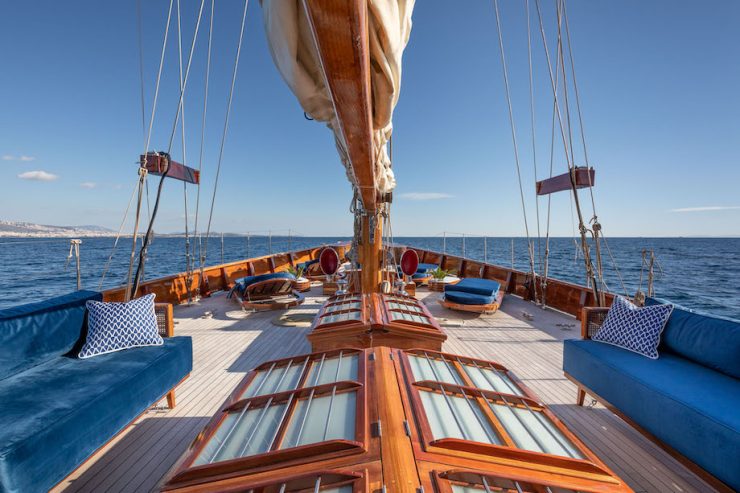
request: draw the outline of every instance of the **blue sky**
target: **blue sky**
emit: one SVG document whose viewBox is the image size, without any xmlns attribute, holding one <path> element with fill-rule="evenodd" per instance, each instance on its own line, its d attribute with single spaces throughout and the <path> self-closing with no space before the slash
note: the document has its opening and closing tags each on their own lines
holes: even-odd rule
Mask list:
<svg viewBox="0 0 740 493">
<path fill-rule="evenodd" d="M 699 5 L 689 1 L 568 1 L 568 7 L 590 162 L 597 167 L 596 207 L 607 236 L 740 235 L 740 159 L 737 146 L 740 135 L 740 3 L 728 0 Z M 136 179 L 136 158 L 143 149 L 135 0 L 113 2 L 40 0 L 32 2 L 5 2 L 0 9 L 0 218 L 51 224 L 95 224 L 117 229 Z M 445 231 L 506 236 L 524 233 L 492 3 L 487 1 L 444 2 L 437 0 L 417 0 L 410 43 L 405 54 L 401 97 L 395 114 L 394 163 L 398 184 L 393 211 L 394 232 L 398 235 L 435 235 Z M 350 234 L 352 221 L 348 209 L 351 193 L 338 160 L 329 130 L 307 119 L 272 64 L 266 44 L 259 3 L 251 1 L 231 121 L 214 215 L 214 230 L 236 232 L 291 229 L 302 234 Z M 528 84 L 526 20 L 523 1 L 500 0 L 530 231 L 536 232 Z M 208 209 L 242 5 L 240 0 L 220 0 L 216 6 L 214 49 L 202 194 L 201 225 Z M 533 40 L 539 176 L 546 174 L 552 100 L 542 44 L 535 30 Z M 187 155 L 195 167 L 199 146 L 206 38 L 199 38 L 186 101 Z M 168 1 L 154 0 L 144 2 L 146 107 L 149 112 Z M 165 148 L 177 101 L 177 50 L 172 30 L 151 149 Z M 167 183 L 156 230 L 184 230 L 183 185 L 173 181 Z M 554 235 L 573 234 L 568 194 L 554 195 L 551 228 Z M 182 0 L 184 46 L 189 46 L 199 1 Z M 543 0 L 547 35 L 554 35 L 553 2 Z M 565 171 L 564 159 L 556 154 L 555 172 Z M 545 201 L 540 202 L 541 230 L 545 228 Z M 585 214 L 591 216 L 591 205 L 584 194 Z M 172 157 L 182 157 L 178 140 Z M 193 218 L 195 188 L 189 194 Z"/>
</svg>

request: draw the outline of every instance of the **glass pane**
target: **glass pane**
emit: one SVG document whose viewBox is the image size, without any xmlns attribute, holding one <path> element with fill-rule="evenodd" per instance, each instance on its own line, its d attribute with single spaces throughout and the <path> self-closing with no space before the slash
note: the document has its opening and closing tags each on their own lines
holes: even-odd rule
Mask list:
<svg viewBox="0 0 740 493">
<path fill-rule="evenodd" d="M 531 411 L 525 408 L 513 407 L 501 404 L 493 404 L 493 409 L 495 414 L 518 447 L 523 449 L 568 457 L 583 458 L 582 455 L 545 415 L 537 411 Z"/>
<path fill-rule="evenodd" d="M 359 310 L 361 309 L 361 302 L 350 302 L 348 303 L 343 303 L 330 306 L 326 308 L 325 313 L 332 313 L 338 311 L 348 310 L 352 309 Z"/>
<path fill-rule="evenodd" d="M 250 409 L 239 418 L 241 411 L 230 413 L 225 419 L 193 463 L 197 465 L 215 462 L 267 452 L 276 433 L 282 415 L 285 408 L 285 403 L 264 408 Z"/>
<path fill-rule="evenodd" d="M 304 398 L 299 401 L 285 437 L 281 446 L 282 449 L 336 439 L 355 440 L 356 391 L 336 394 L 332 400 L 331 394 L 311 399 Z"/>
<path fill-rule="evenodd" d="M 434 439 L 449 438 L 456 438 L 486 443 L 501 444 L 500 440 L 475 401 L 466 402 L 466 398 L 448 395 L 446 400 L 442 394 L 432 392 L 420 391 L 421 398 L 432 432 Z"/>
<path fill-rule="evenodd" d="M 421 307 L 415 305 L 403 303 L 393 302 L 389 302 L 388 305 L 390 309 L 395 310 L 403 310 L 410 311 L 418 313 L 422 313 L 423 311 Z"/>
<path fill-rule="evenodd" d="M 240 397 L 245 398 L 261 395 L 265 395 L 295 389 L 299 382 L 303 365 L 303 361 L 294 361 L 289 365 L 274 368 L 271 372 L 269 370 L 259 371 L 246 390 Z"/>
<path fill-rule="evenodd" d="M 361 311 L 352 311 L 354 312 L 339 313 L 335 315 L 327 315 L 322 317 L 318 325 L 323 325 L 323 324 L 354 320 L 360 320 L 361 316 Z"/>
<path fill-rule="evenodd" d="M 430 355 L 429 360 L 424 356 L 410 354 L 408 355 L 415 381 L 437 381 L 454 384 L 463 385 L 461 378 L 450 362 L 449 367 L 444 361 L 435 359 Z"/>
<path fill-rule="evenodd" d="M 400 320 L 407 321 L 425 324 L 430 324 L 429 320 L 426 316 L 422 316 L 418 315 L 399 312 L 395 311 L 391 311 L 391 317 L 393 321 Z"/>
<path fill-rule="evenodd" d="M 336 488 L 332 488 L 324 490 L 321 490 L 322 493 L 352 493 L 353 489 L 351 485 L 345 485 L 347 486 L 343 486 Z"/>
<path fill-rule="evenodd" d="M 357 381 L 358 377 L 358 353 L 342 354 L 341 363 L 339 356 L 323 359 L 323 365 L 320 358 L 312 361 L 311 363 L 308 377 L 306 381 L 306 386 L 313 386 L 342 381 Z"/>
<path fill-rule="evenodd" d="M 485 390 L 489 390 L 498 392 L 523 396 L 524 394 L 514 382 L 503 372 L 496 371 L 488 367 L 484 367 L 479 364 L 478 367 L 472 365 L 464 364 L 463 368 L 476 387 Z"/>
</svg>

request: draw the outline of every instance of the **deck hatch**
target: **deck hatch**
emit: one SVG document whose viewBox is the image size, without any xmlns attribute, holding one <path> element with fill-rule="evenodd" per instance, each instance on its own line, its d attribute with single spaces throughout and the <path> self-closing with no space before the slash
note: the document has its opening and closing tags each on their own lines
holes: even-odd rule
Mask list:
<svg viewBox="0 0 740 493">
<path fill-rule="evenodd" d="M 490 493 L 494 492 L 499 493 L 579 493 L 578 490 L 551 485 L 540 484 L 529 481 L 525 481 L 490 475 L 481 475 L 476 473 L 464 471 L 454 471 L 454 472 L 442 474 L 438 481 L 441 486 L 449 486 L 449 490 L 443 487 L 440 489 L 446 493 L 450 491 L 453 493 L 476 493 L 483 492 Z"/>
<path fill-rule="evenodd" d="M 413 390 L 418 393 L 418 402 L 428 425 L 426 440 L 445 447 L 445 439 L 455 439 L 495 445 L 583 460 L 584 455 L 558 427 L 544 411 L 542 406 L 530 399 L 504 368 L 489 362 L 428 351 L 411 351 L 403 353 L 413 380 Z"/>
</svg>

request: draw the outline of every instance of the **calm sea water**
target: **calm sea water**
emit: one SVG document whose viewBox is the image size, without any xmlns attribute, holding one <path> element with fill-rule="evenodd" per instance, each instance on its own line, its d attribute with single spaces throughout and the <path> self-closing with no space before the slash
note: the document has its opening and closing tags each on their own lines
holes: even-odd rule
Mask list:
<svg viewBox="0 0 740 493">
<path fill-rule="evenodd" d="M 656 295 L 686 306 L 716 314 L 740 319 L 740 238 L 611 238 L 609 246 L 624 283 L 623 288 L 608 253 L 604 253 L 605 277 L 611 291 L 633 294 L 639 285 L 643 249 L 654 250 L 662 271 L 655 283 Z M 15 239 L 1 238 L 0 243 L 0 309 L 74 291 L 76 284 L 74 258 L 65 269 L 69 248 L 69 239 Z M 397 237 L 395 242 L 460 255 L 464 252 L 467 257 L 507 266 L 512 266 L 512 239 L 513 243 L 513 266 L 528 271 L 527 242 L 522 238 L 467 238 L 443 237 Z M 277 252 L 348 240 L 340 237 L 273 237 L 271 241 L 264 237 L 225 237 L 221 248 L 221 238 L 214 237 L 209 240 L 207 265 L 213 265 Z M 111 262 L 106 278 L 101 285 L 101 276 L 114 242 L 114 238 L 83 238 L 81 253 L 82 287 L 86 289 L 110 288 L 122 284 L 125 280 L 131 246 L 129 238 L 122 238 Z M 185 270 L 184 238 L 162 237 L 154 240 L 150 248 L 145 277 L 149 279 L 164 276 Z M 573 238 L 552 238 L 550 248 L 550 276 L 584 285 L 585 281 L 583 262 Z M 647 281 L 643 275 L 643 291 Z"/>
</svg>

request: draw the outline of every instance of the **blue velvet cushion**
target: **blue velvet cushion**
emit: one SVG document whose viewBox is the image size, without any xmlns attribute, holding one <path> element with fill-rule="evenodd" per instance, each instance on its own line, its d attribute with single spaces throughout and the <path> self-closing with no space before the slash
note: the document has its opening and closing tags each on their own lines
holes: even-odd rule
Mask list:
<svg viewBox="0 0 740 493">
<path fill-rule="evenodd" d="M 484 305 L 492 303 L 496 300 L 494 296 L 486 296 L 474 293 L 470 293 L 458 291 L 446 291 L 444 296 L 447 301 L 467 305 Z"/>
<path fill-rule="evenodd" d="M 722 372 L 736 378 L 740 378 L 740 321 L 703 314 L 674 304 L 674 308 L 663 333 L 661 349 L 665 349 L 708 367 Z M 666 301 L 648 298 L 645 305 L 654 305 L 666 303 Z"/>
<path fill-rule="evenodd" d="M 500 284 L 496 281 L 486 279 L 474 278 L 464 278 L 458 283 L 445 286 L 445 293 L 452 292 L 463 292 L 485 296 L 490 296 L 495 297 L 500 288 Z"/>
<path fill-rule="evenodd" d="M 158 332 L 154 306 L 154 293 L 126 302 L 107 302 L 87 301 L 88 317 L 88 331 L 84 345 L 79 353 L 79 358 L 86 358 L 117 351 L 138 347 L 162 345 L 164 341 Z"/>
<path fill-rule="evenodd" d="M 70 352 L 82 336 L 85 320 L 85 305 L 88 300 L 101 300 L 102 294 L 90 291 L 78 291 L 73 293 L 36 303 L 0 310 L 0 380 L 48 360 Z"/>
<path fill-rule="evenodd" d="M 587 340 L 565 340 L 563 370 L 625 414 L 643 428 L 733 488 L 740 490 L 740 425 L 740 380 L 705 367 L 669 352 L 663 352 L 658 360 L 652 360 L 614 346 Z"/>
<path fill-rule="evenodd" d="M 3 425 L 0 429 L 0 492 L 39 492 L 46 491 L 63 479 L 101 446 L 143 412 L 158 401 L 192 370 L 192 343 L 190 337 L 174 337 L 167 339 L 163 346 L 112 353 L 88 359 L 59 357 L 0 382 L 0 421 Z"/>
<path fill-rule="evenodd" d="M 658 348 L 661 334 L 673 309 L 672 305 L 662 305 L 642 307 L 638 307 L 626 299 L 620 296 L 616 296 L 609 310 L 602 326 L 592 338 L 593 340 L 617 346 L 653 359 L 659 358 Z"/>
</svg>

